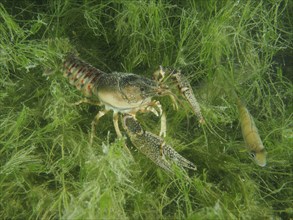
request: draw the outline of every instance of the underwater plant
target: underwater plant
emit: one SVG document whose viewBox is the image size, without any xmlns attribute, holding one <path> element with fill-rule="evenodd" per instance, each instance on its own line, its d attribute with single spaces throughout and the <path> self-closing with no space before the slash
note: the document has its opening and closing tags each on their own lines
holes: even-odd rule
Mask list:
<svg viewBox="0 0 293 220">
<path fill-rule="evenodd" d="M 285 219 L 293 218 L 292 109 L 292 13 L 293 3 L 287 0 L 251 1 L 195 1 L 135 0 L 131 1 L 109 0 L 87 0 L 81 1 L 65 0 L 32 1 L 26 0 L 3 0 L 0 4 L 0 200 L 0 219 L 7 219 L 264 219 L 268 218 Z M 168 97 L 158 97 L 166 115 L 168 128 L 165 139 L 179 153 L 197 166 L 197 171 L 178 170 L 174 167 L 175 176 L 169 174 L 134 149 L 127 138 L 117 139 L 110 115 L 105 115 L 98 123 L 93 144 L 89 142 L 91 122 L 100 107 L 89 105 L 70 105 L 83 97 L 62 75 L 62 60 L 65 54 L 78 51 L 79 56 L 98 68 L 107 72 L 126 72 L 149 78 L 160 65 L 180 70 L 188 80 L 200 104 L 205 124 L 200 126 L 195 115 L 190 113 L 189 104 L 178 100 L 178 111 L 174 111 Z M 266 167 L 256 166 L 245 147 L 234 92 L 245 102 L 267 152 Z M 137 115 L 143 129 L 159 134 L 160 121 L 154 114 L 144 113 Z M 124 148 L 126 143 L 132 156 Z"/>
</svg>

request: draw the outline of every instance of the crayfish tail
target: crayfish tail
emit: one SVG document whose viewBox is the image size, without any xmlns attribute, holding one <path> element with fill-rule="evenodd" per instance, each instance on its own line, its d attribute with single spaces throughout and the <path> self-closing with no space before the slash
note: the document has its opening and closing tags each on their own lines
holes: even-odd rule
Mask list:
<svg viewBox="0 0 293 220">
<path fill-rule="evenodd" d="M 70 84 L 74 85 L 79 90 L 86 96 L 88 97 L 92 96 L 94 84 L 98 81 L 100 77 L 106 73 L 96 68 L 82 60 L 78 58 L 72 54 L 69 54 L 65 59 L 63 63 L 64 69 L 64 76 L 69 79 Z"/>
</svg>

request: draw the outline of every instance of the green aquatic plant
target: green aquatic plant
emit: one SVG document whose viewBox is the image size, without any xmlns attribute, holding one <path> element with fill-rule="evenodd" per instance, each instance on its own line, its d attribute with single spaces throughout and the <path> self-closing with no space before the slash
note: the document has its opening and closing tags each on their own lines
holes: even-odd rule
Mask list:
<svg viewBox="0 0 293 220">
<path fill-rule="evenodd" d="M 4 0 L 0 5 L 0 209 L 0 219 L 54 219 L 58 218 L 71 219 L 259 219 L 273 218 L 288 219 L 293 217 L 292 114 L 292 56 L 292 2 L 287 0 L 255 1 L 152 1 L 90 0 L 84 1 L 52 0 L 41 3 L 24 0 L 12 1 Z M 107 114 L 99 121 L 93 145 L 89 144 L 90 124 L 99 108 L 88 105 L 72 106 L 74 102 L 79 101 L 83 96 L 62 77 L 62 59 L 67 52 L 78 52 L 80 57 L 102 70 L 109 72 L 114 71 L 131 72 L 148 77 L 161 65 L 177 68 L 188 78 L 199 101 L 206 124 L 200 127 L 186 102 L 179 100 L 179 111 L 172 110 L 168 97 L 160 99 L 167 116 L 167 141 L 182 155 L 197 165 L 198 171 L 176 171 L 174 177 L 166 173 L 137 151 L 127 139 L 116 139 L 111 117 Z M 234 92 L 243 100 L 253 117 L 268 154 L 266 167 L 258 167 L 249 156 L 245 149 L 238 118 Z M 151 114 L 139 114 L 138 118 L 145 129 L 154 133 L 159 133 L 159 119 Z M 123 147 L 126 142 L 133 156 L 127 153 Z"/>
</svg>

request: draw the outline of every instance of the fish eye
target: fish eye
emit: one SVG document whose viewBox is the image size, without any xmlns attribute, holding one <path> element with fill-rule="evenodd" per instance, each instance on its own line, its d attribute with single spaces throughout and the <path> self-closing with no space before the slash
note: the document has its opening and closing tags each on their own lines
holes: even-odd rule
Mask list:
<svg viewBox="0 0 293 220">
<path fill-rule="evenodd" d="M 255 158 L 256 154 L 255 152 L 251 152 L 250 155 L 252 158 Z"/>
<path fill-rule="evenodd" d="M 145 88 L 144 87 L 140 87 L 140 91 L 143 92 L 145 91 Z"/>
</svg>

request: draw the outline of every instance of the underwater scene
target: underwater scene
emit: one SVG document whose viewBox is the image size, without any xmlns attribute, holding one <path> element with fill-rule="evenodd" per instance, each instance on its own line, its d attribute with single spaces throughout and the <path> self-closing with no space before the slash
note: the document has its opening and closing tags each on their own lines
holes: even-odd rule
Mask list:
<svg viewBox="0 0 293 220">
<path fill-rule="evenodd" d="M 225 1 L 201 0 L 48 0 L 44 1 L 22 0 L 0 0 L 0 219 L 193 219 L 293 219 L 293 0 L 229 0 Z"/>
</svg>

